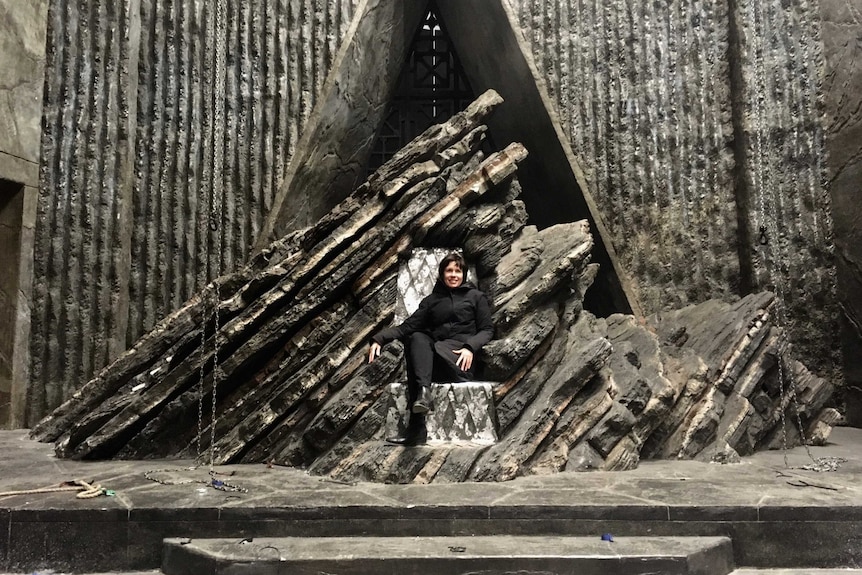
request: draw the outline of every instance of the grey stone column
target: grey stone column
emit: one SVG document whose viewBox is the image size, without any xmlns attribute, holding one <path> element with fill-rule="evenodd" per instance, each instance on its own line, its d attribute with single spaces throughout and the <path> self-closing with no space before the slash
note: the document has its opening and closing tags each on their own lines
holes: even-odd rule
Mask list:
<svg viewBox="0 0 862 575">
<path fill-rule="evenodd" d="M 0 401 L 0 427 L 24 427 L 26 386 L 29 376 L 30 311 L 32 306 L 32 277 L 34 233 L 39 172 L 40 135 L 45 59 L 45 35 L 48 0 L 21 2 L 14 0 L 0 0 L 0 35 L 4 39 L 0 47 L 0 179 L 5 180 L 4 197 L 0 197 L 0 248 L 3 252 L 0 287 Z"/>
</svg>

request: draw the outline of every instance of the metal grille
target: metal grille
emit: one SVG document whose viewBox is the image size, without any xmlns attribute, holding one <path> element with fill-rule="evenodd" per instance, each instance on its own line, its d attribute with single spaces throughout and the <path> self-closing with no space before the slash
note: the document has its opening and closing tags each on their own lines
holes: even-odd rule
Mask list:
<svg viewBox="0 0 862 575">
<path fill-rule="evenodd" d="M 438 15 L 436 4 L 431 2 L 427 13 L 415 35 L 411 50 L 400 77 L 397 89 L 379 130 L 369 161 L 369 174 L 393 156 L 401 148 L 432 125 L 443 122 L 465 108 L 475 98 L 445 28 Z"/>
</svg>

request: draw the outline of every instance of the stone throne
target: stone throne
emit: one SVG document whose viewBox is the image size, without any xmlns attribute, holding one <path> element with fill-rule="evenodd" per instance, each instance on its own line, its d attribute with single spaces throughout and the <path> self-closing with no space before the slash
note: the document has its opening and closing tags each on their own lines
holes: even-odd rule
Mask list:
<svg viewBox="0 0 862 575">
<path fill-rule="evenodd" d="M 492 382 L 480 381 L 451 383 L 436 380 L 431 387 L 434 409 L 425 416 L 428 443 L 433 445 L 447 443 L 489 445 L 497 440 Z M 398 288 L 394 324 L 400 323 L 416 310 L 422 299 L 431 293 L 437 278 L 438 265 L 448 252 L 462 250 L 447 248 L 415 248 L 399 268 L 397 283 Z M 386 437 L 401 436 L 405 433 L 409 419 L 406 382 L 402 381 L 389 384 L 390 401 L 386 425 Z M 472 278 L 477 275 L 475 268 L 468 270 L 467 277 Z M 481 354 L 477 354 L 475 360 L 481 362 Z M 481 377 L 481 363 L 476 374 Z"/>
<path fill-rule="evenodd" d="M 295 466 L 342 481 L 416 482 L 502 481 L 523 475 L 587 469 L 624 470 L 636 467 L 642 458 L 696 458 L 727 461 L 756 450 L 825 440 L 837 414 L 826 405 L 833 387 L 791 359 L 784 332 L 772 323 L 774 299 L 771 293 L 752 294 L 733 302 L 711 301 L 645 318 L 625 314 L 597 317 L 584 308 L 584 296 L 599 271 L 590 258 L 595 245 L 588 220 L 576 221 L 539 229 L 530 225 L 516 174 L 528 151 L 517 142 L 487 156 L 481 149 L 487 129 L 485 119 L 503 100 L 491 90 L 444 124 L 434 125 L 385 163 L 349 196 L 316 223 L 273 242 L 238 271 L 218 279 L 167 317 L 33 429 L 33 437 L 55 443 L 58 456 L 78 459 L 200 457 L 214 464 L 267 462 Z M 406 450 L 383 442 L 390 399 L 385 383 L 398 380 L 403 349 L 396 341 L 372 364 L 367 364 L 368 337 L 394 319 L 398 266 L 416 246 L 461 246 L 492 306 L 496 338 L 484 348 L 485 378 L 501 382 L 493 388 L 498 441 L 490 445 L 443 444 Z"/>
</svg>

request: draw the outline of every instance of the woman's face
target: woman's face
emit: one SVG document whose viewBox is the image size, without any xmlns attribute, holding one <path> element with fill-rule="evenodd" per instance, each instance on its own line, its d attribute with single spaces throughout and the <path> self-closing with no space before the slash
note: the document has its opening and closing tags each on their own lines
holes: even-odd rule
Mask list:
<svg viewBox="0 0 862 575">
<path fill-rule="evenodd" d="M 450 288 L 455 288 L 460 286 L 463 281 L 463 272 L 457 262 L 449 262 L 443 272 L 443 279 L 446 286 Z"/>
</svg>

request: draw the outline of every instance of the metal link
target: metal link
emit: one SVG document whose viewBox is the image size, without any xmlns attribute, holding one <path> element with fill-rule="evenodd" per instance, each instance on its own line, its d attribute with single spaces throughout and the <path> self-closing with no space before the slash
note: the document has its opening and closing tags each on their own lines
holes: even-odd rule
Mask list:
<svg viewBox="0 0 862 575">
<path fill-rule="evenodd" d="M 800 440 L 813 463 L 799 468 L 816 471 L 834 471 L 845 461 L 841 458 L 815 458 L 812 453 L 804 429 L 795 379 L 792 366 L 785 365 L 791 343 L 787 339 L 788 320 L 786 310 L 786 289 L 778 266 L 785 256 L 777 221 L 777 209 L 769 218 L 764 180 L 769 186 L 773 184 L 763 144 L 766 133 L 766 124 L 764 102 L 767 92 L 764 53 L 767 26 L 763 3 L 755 2 L 749 4 L 748 14 L 748 24 L 753 32 L 751 37 L 761 39 L 755 50 L 755 118 L 754 125 L 755 159 L 753 181 L 757 203 L 754 225 L 759 230 L 758 247 L 761 251 L 761 263 L 773 288 L 775 296 L 775 326 L 780 330 L 777 361 L 780 397 L 779 401 L 781 433 L 785 467 L 790 467 L 787 455 L 788 449 L 786 411 L 792 402 Z"/>
<path fill-rule="evenodd" d="M 225 99 L 225 71 L 227 64 L 225 45 L 226 28 L 225 19 L 225 7 L 227 0 L 216 0 L 215 5 L 215 22 L 214 29 L 216 49 L 215 54 L 215 82 L 213 91 L 214 99 L 213 155 L 214 161 L 213 180 L 213 201 L 216 206 L 214 220 L 218 229 L 218 247 L 215 251 L 221 258 L 224 235 L 224 173 L 224 117 L 223 110 Z M 219 281 L 217 277 L 214 282 L 213 329 L 213 360 L 209 462 L 210 471 L 212 474 L 215 457 L 215 438 L 217 415 L 217 390 L 222 378 L 219 362 L 220 342 L 220 326 L 219 309 L 221 302 Z M 222 275 L 222 260 L 219 259 L 217 276 Z"/>
<path fill-rule="evenodd" d="M 219 310 L 221 302 L 219 276 L 223 274 L 221 258 L 215 266 L 211 259 L 207 273 L 216 277 L 204 292 L 201 304 L 200 366 L 198 388 L 198 426 L 195 441 L 198 462 L 203 456 L 201 442 L 204 427 L 203 420 L 205 390 L 207 325 L 211 319 L 213 325 L 212 336 L 213 341 L 211 414 L 209 456 L 209 480 L 190 479 L 171 482 L 159 479 L 153 475 L 159 473 L 197 470 L 197 466 L 181 469 L 166 469 L 152 470 L 145 473 L 145 478 L 163 485 L 203 484 L 218 490 L 232 492 L 247 492 L 246 489 L 217 478 L 214 468 L 215 454 L 215 435 L 217 419 L 217 390 L 223 376 L 219 365 L 220 345 L 220 323 Z M 226 29 L 224 16 L 226 0 L 216 0 L 212 33 L 215 39 L 213 98 L 211 103 L 213 108 L 213 128 L 211 141 L 213 164 L 213 194 L 208 226 L 215 236 L 217 245 L 210 248 L 210 254 L 214 253 L 221 257 L 224 234 L 223 226 L 224 194 L 223 178 L 224 133 L 225 69 L 226 65 L 225 42 Z"/>
<path fill-rule="evenodd" d="M 201 455 L 201 439 L 203 432 L 203 406 L 204 392 L 205 370 L 205 363 L 203 359 L 206 341 L 207 304 L 206 291 L 204 291 L 204 297 L 202 298 L 201 317 L 201 330 L 200 353 L 201 357 L 199 374 L 198 395 L 198 423 L 196 439 L 196 454 L 199 459 Z"/>
<path fill-rule="evenodd" d="M 148 480 L 152 481 L 161 485 L 170 486 L 197 484 L 208 486 L 220 491 L 248 493 L 248 489 L 217 478 L 218 473 L 211 468 L 208 473 L 210 480 L 187 478 L 172 481 L 158 478 L 154 475 L 161 473 L 166 473 L 193 472 L 199 469 L 197 466 L 183 468 L 167 468 L 152 470 L 145 472 L 144 477 Z"/>
</svg>

